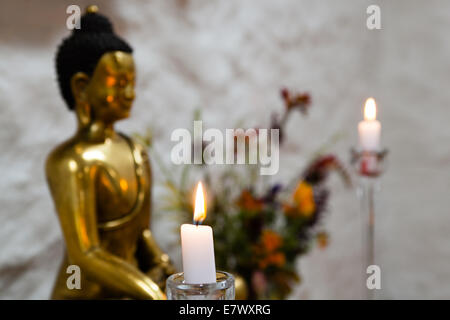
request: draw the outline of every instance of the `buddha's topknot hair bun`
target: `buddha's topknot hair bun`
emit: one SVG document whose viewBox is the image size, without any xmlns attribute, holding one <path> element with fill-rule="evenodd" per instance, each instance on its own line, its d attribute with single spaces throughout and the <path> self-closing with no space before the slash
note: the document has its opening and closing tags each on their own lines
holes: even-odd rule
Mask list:
<svg viewBox="0 0 450 320">
<path fill-rule="evenodd" d="M 76 34 L 95 33 L 114 33 L 112 25 L 108 18 L 100 14 L 96 13 L 87 13 L 81 17 L 80 26 L 82 27 L 79 29 L 75 29 L 72 31 Z"/>
<path fill-rule="evenodd" d="M 80 29 L 74 29 L 69 37 L 65 38 L 59 47 L 56 54 L 56 67 L 58 82 L 61 93 L 69 108 L 74 110 L 75 102 L 72 93 L 70 83 L 72 76 L 78 72 L 83 72 L 91 76 L 98 62 L 105 53 L 116 51 L 120 51 L 132 53 L 132 48 L 123 40 L 114 33 L 113 27 L 108 18 L 94 11 L 89 11 L 81 17 L 80 25 Z"/>
</svg>

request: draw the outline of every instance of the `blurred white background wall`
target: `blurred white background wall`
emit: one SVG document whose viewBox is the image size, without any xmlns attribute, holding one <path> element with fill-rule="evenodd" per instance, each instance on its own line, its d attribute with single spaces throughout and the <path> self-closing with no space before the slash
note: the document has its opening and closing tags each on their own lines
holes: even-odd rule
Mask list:
<svg viewBox="0 0 450 320">
<path fill-rule="evenodd" d="M 382 143 L 390 149 L 388 170 L 383 178 L 377 214 L 377 262 L 382 266 L 382 298 L 450 298 L 450 125 L 450 92 L 447 88 L 450 74 L 450 1 L 329 0 L 229 1 L 97 1 L 101 12 L 110 17 L 118 34 L 124 37 L 134 48 L 138 73 L 137 96 L 131 118 L 117 125 L 127 133 L 143 131 L 150 125 L 155 131 L 156 146 L 169 165 L 170 134 L 174 128 L 190 127 L 193 110 L 201 106 L 207 127 L 232 128 L 242 118 L 248 126 L 268 124 L 270 113 L 283 107 L 278 93 L 281 87 L 310 92 L 314 101 L 308 119 L 293 115 L 288 126 L 288 142 L 282 153 L 280 174 L 273 179 L 283 180 L 302 169 L 312 153 L 338 131 L 345 136 L 331 149 L 348 162 L 349 148 L 357 142 L 356 128 L 365 98 L 372 96 L 377 99 L 383 130 Z M 0 299 L 48 299 L 62 254 L 63 241 L 44 175 L 44 162 L 51 148 L 75 132 L 75 119 L 60 97 L 55 78 L 54 57 L 57 46 L 69 32 L 66 28 L 66 7 L 74 1 L 18 1 L 0 2 Z M 361 228 L 355 191 L 344 188 L 336 176 L 331 180 L 332 192 L 329 214 L 325 221 L 331 237 L 327 250 L 314 250 L 298 263 L 303 281 L 290 296 L 294 299 L 340 299 L 361 297 Z M 180 253 L 174 245 L 178 235 L 166 231 L 171 226 L 162 213 L 153 216 L 153 228 L 159 242 L 169 251 L 179 267 Z M 366 7 L 377 3 L 381 8 L 382 30 L 369 31 L 366 27 Z M 155 207 L 159 206 L 161 190 L 156 188 L 154 197 Z M 156 186 L 162 176 L 155 171 Z M 83 9 L 89 2 L 76 1 Z"/>
</svg>

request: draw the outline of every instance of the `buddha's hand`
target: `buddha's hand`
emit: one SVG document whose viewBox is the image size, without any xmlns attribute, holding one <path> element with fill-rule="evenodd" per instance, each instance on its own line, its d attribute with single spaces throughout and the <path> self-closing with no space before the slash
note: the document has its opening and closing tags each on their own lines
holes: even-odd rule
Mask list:
<svg viewBox="0 0 450 320">
<path fill-rule="evenodd" d="M 148 271 L 147 270 L 147 275 L 163 290 L 165 290 L 165 286 L 167 278 L 171 275 L 175 273 L 176 271 L 171 262 L 168 255 L 166 254 L 162 254 L 160 260 L 161 261 Z"/>
</svg>

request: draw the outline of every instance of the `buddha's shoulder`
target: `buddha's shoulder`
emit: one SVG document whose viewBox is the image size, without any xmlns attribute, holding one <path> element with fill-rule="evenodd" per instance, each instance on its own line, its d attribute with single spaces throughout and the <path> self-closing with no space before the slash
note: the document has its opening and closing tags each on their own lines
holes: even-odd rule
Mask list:
<svg viewBox="0 0 450 320">
<path fill-rule="evenodd" d="M 94 163 L 97 165 L 103 161 L 104 155 L 103 156 L 104 145 L 86 142 L 75 138 L 71 138 L 57 146 L 51 151 L 47 158 L 46 165 L 47 174 L 51 172 L 71 171 L 76 170 L 83 171 L 82 169 Z M 139 155 L 140 159 L 147 163 L 148 157 L 145 146 L 137 139 L 120 134 L 120 139 L 126 139 L 131 146 L 132 151 L 135 157 Z"/>
<path fill-rule="evenodd" d="M 121 139 L 125 139 L 132 147 L 133 148 L 140 150 L 138 151 L 146 152 L 147 147 L 145 145 L 143 141 L 140 141 L 142 140 L 138 138 L 133 136 L 129 136 L 121 132 L 120 131 L 118 135 Z"/>
<path fill-rule="evenodd" d="M 148 160 L 148 155 L 147 151 L 148 147 L 146 146 L 145 142 L 140 139 L 136 137 L 131 137 L 126 135 L 122 133 L 119 134 L 121 138 L 127 140 L 130 145 L 133 152 L 137 150 L 139 154 L 147 160 Z"/>
<path fill-rule="evenodd" d="M 71 171 L 75 168 L 79 168 L 84 163 L 83 158 L 83 154 L 93 146 L 83 142 L 78 141 L 72 138 L 55 147 L 49 154 L 46 161 L 46 171 L 58 169 L 61 170 L 67 170 Z"/>
</svg>

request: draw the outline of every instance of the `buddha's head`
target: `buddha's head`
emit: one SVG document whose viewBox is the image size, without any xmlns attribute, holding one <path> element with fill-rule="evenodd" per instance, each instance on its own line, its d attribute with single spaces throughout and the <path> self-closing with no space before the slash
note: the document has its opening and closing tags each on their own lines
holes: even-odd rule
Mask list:
<svg viewBox="0 0 450 320">
<path fill-rule="evenodd" d="M 75 110 L 81 123 L 86 124 L 94 120 L 98 120 L 109 123 L 128 117 L 134 97 L 135 70 L 131 47 L 114 33 L 112 25 L 107 18 L 97 13 L 94 7 L 81 17 L 81 28 L 73 30 L 72 34 L 64 40 L 58 49 L 56 57 L 56 66 L 59 86 L 62 95 L 70 110 Z"/>
</svg>

